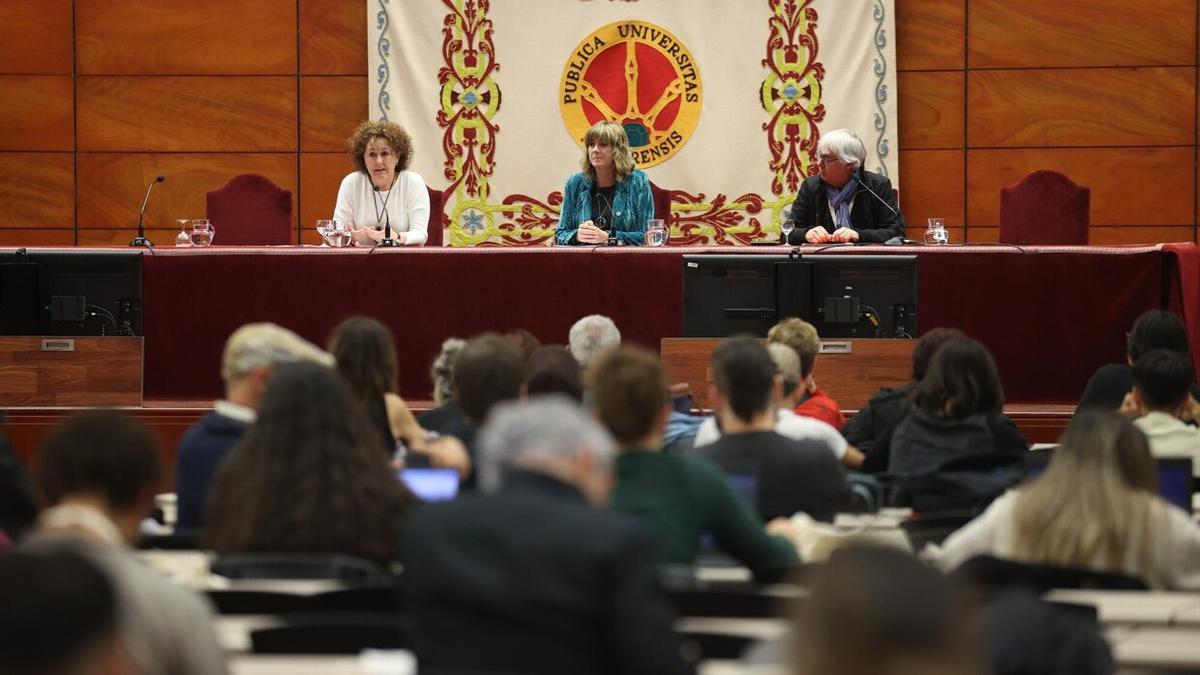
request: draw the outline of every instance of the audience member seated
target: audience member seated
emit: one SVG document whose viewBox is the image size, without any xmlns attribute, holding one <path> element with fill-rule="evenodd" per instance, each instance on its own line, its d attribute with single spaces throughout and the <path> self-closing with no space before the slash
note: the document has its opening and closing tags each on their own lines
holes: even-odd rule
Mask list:
<svg viewBox="0 0 1200 675">
<path fill-rule="evenodd" d="M 652 545 L 640 528 L 624 517 L 601 509 L 612 481 L 612 441 L 597 424 L 566 398 L 552 396 L 498 405 L 480 435 L 479 479 L 485 494 L 472 494 L 456 501 L 427 506 L 414 516 L 408 532 L 405 578 L 413 620 L 412 645 L 424 673 L 508 673 L 539 674 L 692 673 L 680 656 L 680 641 L 672 629 L 673 614 L 659 585 Z"/>
<path fill-rule="evenodd" d="M 837 402 L 817 387 L 813 374 L 815 363 L 820 347 L 820 339 L 815 327 L 799 318 L 790 318 L 782 321 L 770 329 L 767 336 L 768 341 L 783 344 L 795 350 L 800 359 L 801 369 L 801 378 L 799 402 L 795 407 L 796 414 L 821 420 L 829 424 L 840 432 L 846 421 Z"/>
<path fill-rule="evenodd" d="M 1131 416 L 1136 416 L 1128 396 L 1132 387 L 1132 365 L 1145 354 L 1156 349 L 1167 349 L 1190 357 L 1190 344 L 1186 326 L 1178 316 L 1170 312 L 1159 310 L 1150 310 L 1141 315 L 1135 322 L 1127 338 L 1127 364 L 1107 364 L 1098 369 L 1089 380 L 1077 406 L 1077 410 L 1096 408 L 1106 410 L 1120 410 Z M 1200 388 L 1193 381 L 1188 408 L 1183 419 L 1191 421 L 1200 417 L 1196 412 L 1200 405 Z"/>
<path fill-rule="evenodd" d="M 792 648 L 795 675 L 981 675 L 987 671 L 979 654 L 977 631 L 965 601 L 947 579 L 906 552 L 891 548 L 856 545 L 840 548 L 811 577 L 811 594 L 797 603 L 797 623 Z"/>
<path fill-rule="evenodd" d="M 542 346 L 540 342 L 532 332 L 523 328 L 518 328 L 505 333 L 504 336 L 514 347 L 517 351 L 523 364 L 527 362 L 530 357 L 536 350 Z"/>
<path fill-rule="evenodd" d="M 578 320 L 572 327 L 569 334 L 569 349 L 586 373 L 588 366 L 606 352 L 618 348 L 621 343 L 621 334 L 612 319 L 601 315 L 589 315 Z M 686 452 L 691 449 L 697 432 L 704 418 L 672 410 L 668 417 L 662 440 L 663 446 L 676 453 Z M 584 399 L 585 405 L 591 405 L 590 392 L 585 389 Z"/>
<path fill-rule="evenodd" d="M 175 585 L 146 568 L 127 548 L 138 538 L 140 523 L 150 512 L 155 494 L 163 487 L 163 472 L 159 444 L 142 426 L 112 411 L 88 413 L 64 422 L 47 437 L 40 456 L 39 485 L 49 507 L 40 516 L 38 530 L 22 546 L 32 552 L 69 551 L 81 555 L 105 572 L 117 594 L 120 641 L 143 673 L 205 674 L 226 672 L 223 654 L 212 629 L 212 614 L 199 597 Z"/>
<path fill-rule="evenodd" d="M 589 315 L 580 319 L 573 324 L 569 332 L 569 349 L 582 368 L 586 370 L 590 364 L 599 354 L 619 347 L 621 343 L 621 334 L 614 322 L 608 317 L 601 315 Z"/>
<path fill-rule="evenodd" d="M 898 425 L 888 444 L 888 471 L 899 476 L 932 473 L 947 462 L 971 455 L 1024 454 L 1029 444 L 1014 423 L 1002 413 L 1003 393 L 994 361 L 987 348 L 973 338 L 951 339 L 941 346 L 933 356 L 927 373 L 915 390 L 910 412 Z"/>
<path fill-rule="evenodd" d="M 578 403 L 583 403 L 583 381 L 581 367 L 569 351 L 561 345 L 539 346 L 525 359 L 524 392 L 527 397 L 556 393 L 563 395 Z"/>
<path fill-rule="evenodd" d="M 861 462 L 862 458 L 857 449 L 850 446 L 837 430 L 825 422 L 814 418 L 797 415 L 794 410 L 801 395 L 799 357 L 793 349 L 780 343 L 771 343 L 766 346 L 782 382 L 781 388 L 777 387 L 772 389 L 772 405 L 776 407 L 776 421 L 774 430 L 782 435 L 795 440 L 815 440 L 823 443 L 846 465 L 853 466 Z M 704 419 L 695 438 L 694 447 L 699 448 L 719 440 L 721 434 L 720 415 L 715 414 Z"/>
<path fill-rule="evenodd" d="M 31 482 L 23 464 L 6 438 L 0 435 L 0 554 L 12 543 L 19 540 L 34 523 L 37 517 L 38 509 Z M 0 423 L 4 422 L 6 418 L 4 411 L 0 410 Z"/>
<path fill-rule="evenodd" d="M 748 567 L 759 580 L 777 580 L 799 562 L 794 544 L 789 539 L 795 534 L 787 520 L 782 518 L 766 526 L 732 488 L 725 476 L 707 460 L 695 457 L 670 455 L 660 451 L 662 430 L 669 410 L 667 389 L 660 361 L 655 354 L 636 347 L 623 347 L 599 357 L 589 374 L 598 417 L 618 443 L 617 479 L 612 508 L 641 520 L 654 536 L 662 561 L 692 565 L 701 551 L 701 535 L 711 534 L 718 548 Z"/>
<path fill-rule="evenodd" d="M 1132 369 L 1132 404 L 1139 417 L 1133 422 L 1147 437 L 1153 456 L 1162 458 L 1183 457 L 1193 459 L 1193 473 L 1197 473 L 1196 459 L 1200 458 L 1200 430 L 1180 420 L 1189 404 L 1189 386 L 1194 377 L 1194 368 L 1189 358 L 1181 353 L 1158 348 L 1149 352 L 1136 361 Z"/>
<path fill-rule="evenodd" d="M 462 410 L 461 418 L 449 422 L 442 427 L 441 434 L 458 438 L 467 449 L 472 467 L 476 460 L 475 438 L 490 410 L 497 403 L 518 398 L 524 375 L 523 366 L 518 352 L 509 340 L 497 334 L 487 333 L 469 340 L 459 353 L 453 370 L 455 397 Z M 477 478 L 473 471 L 463 483 L 463 488 L 474 488 Z"/>
<path fill-rule="evenodd" d="M 227 340 L 222 357 L 221 374 L 225 384 L 225 398 L 214 403 L 213 409 L 183 435 L 177 450 L 176 476 L 177 508 L 176 530 L 194 530 L 204 527 L 204 506 L 211 479 L 230 450 L 240 442 L 255 419 L 256 411 L 273 368 L 279 364 L 303 360 L 332 365 L 332 357 L 289 330 L 270 323 L 252 323 L 237 329 Z"/>
<path fill-rule="evenodd" d="M 1029 563 L 1084 568 L 1135 576 L 1157 589 L 1200 589 L 1200 528 L 1182 511 L 1161 500 L 1155 492 L 1156 471 L 1146 438 L 1131 422 L 1113 413 L 1082 411 L 1074 417 L 1043 475 L 994 501 L 987 511 L 947 539 L 938 557 L 939 566 L 951 570 L 974 556 L 984 554 Z"/>
<path fill-rule="evenodd" d="M 399 559 L 404 521 L 417 499 L 404 487 L 379 449 L 378 435 L 346 385 L 333 370 L 307 362 L 278 366 L 268 382 L 257 420 L 244 441 L 229 454 L 214 480 L 207 507 L 206 546 L 217 553 L 276 552 L 335 553 L 355 556 L 385 564 Z"/>
<path fill-rule="evenodd" d="M 453 384 L 453 371 L 458 355 L 466 344 L 466 340 L 452 337 L 443 341 L 439 354 L 431 365 L 430 374 L 433 385 L 433 400 L 435 408 L 418 416 L 417 421 L 424 429 L 441 433 L 444 427 L 453 422 L 461 419 L 462 411 L 454 395 Z"/>
<path fill-rule="evenodd" d="M 117 599 L 112 584 L 101 570 L 81 556 L 66 552 L 22 552 L 0 556 L 0 596 L 4 603 L 4 611 L 0 613 L 0 671 L 8 675 L 125 675 L 135 672 L 137 667 L 121 647 L 117 634 Z"/>
<path fill-rule="evenodd" d="M 713 376 L 716 382 L 717 408 L 724 434 L 718 441 L 697 451 L 711 459 L 732 477 L 752 481 L 757 494 L 756 505 L 760 514 L 769 519 L 802 511 L 818 520 L 831 521 L 838 510 L 848 502 L 849 490 L 843 468 L 824 442 L 815 440 L 797 441 L 775 432 L 776 417 L 771 392 L 779 385 L 774 364 L 765 346 L 757 339 L 746 337 L 729 339 L 714 350 L 712 360 Z"/>
<path fill-rule="evenodd" d="M 409 466 L 415 460 L 435 466 L 453 468 L 465 477 L 470 471 L 469 459 L 462 443 L 451 437 L 430 441 L 426 430 L 420 426 L 406 404 L 396 392 L 398 375 L 397 358 L 391 331 L 379 321 L 366 317 L 353 317 L 340 323 L 330 339 L 329 350 L 336 362 L 337 370 L 363 405 L 380 440 L 384 456 L 391 461 L 399 447 L 419 454 L 404 459 Z"/>
<path fill-rule="evenodd" d="M 899 422 L 907 415 L 911 407 L 911 399 L 918 385 L 925 376 L 930 360 L 939 347 L 947 341 L 966 337 L 959 329 L 938 327 L 927 331 L 915 345 L 912 356 L 912 382 L 897 388 L 881 388 L 857 414 L 849 420 L 841 431 L 846 440 L 864 453 L 865 457 L 861 470 L 868 472 L 879 472 L 887 468 L 887 456 L 873 452 L 877 446 L 887 443 Z"/>
</svg>

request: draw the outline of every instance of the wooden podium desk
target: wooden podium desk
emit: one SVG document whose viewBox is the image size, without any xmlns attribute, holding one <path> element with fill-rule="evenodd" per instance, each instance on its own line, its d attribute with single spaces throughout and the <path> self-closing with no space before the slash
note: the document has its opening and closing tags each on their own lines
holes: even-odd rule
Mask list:
<svg viewBox="0 0 1200 675">
<path fill-rule="evenodd" d="M 911 355 L 918 340 L 900 339 L 858 339 L 854 340 L 822 340 L 822 354 L 817 358 L 813 373 L 819 387 L 823 382 L 837 383 L 825 387 L 843 409 L 860 410 L 881 387 L 899 387 L 911 381 Z M 673 384 L 688 383 L 697 408 L 706 409 L 713 408 L 709 397 L 710 386 L 715 384 L 711 366 L 711 353 L 722 340 L 718 338 L 664 338 L 660 344 L 661 357 L 668 381 Z"/>
<path fill-rule="evenodd" d="M 139 337 L 0 336 L 0 406 L 70 406 L 115 407 L 138 406 L 142 405 L 143 357 L 143 339 Z"/>
</svg>

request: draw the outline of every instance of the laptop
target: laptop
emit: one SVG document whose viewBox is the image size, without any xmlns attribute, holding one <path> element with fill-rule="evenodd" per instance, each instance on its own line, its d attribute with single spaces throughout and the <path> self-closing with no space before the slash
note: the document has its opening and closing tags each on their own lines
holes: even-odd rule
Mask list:
<svg viewBox="0 0 1200 675">
<path fill-rule="evenodd" d="M 1156 458 L 1158 491 L 1160 498 L 1180 508 L 1189 514 L 1193 513 L 1193 502 L 1192 498 L 1194 487 L 1193 458 L 1180 457 L 1176 458 Z M 1052 450 L 1042 450 L 1030 453 L 1025 462 L 1027 478 L 1034 478 L 1044 472 L 1052 456 Z"/>
</svg>

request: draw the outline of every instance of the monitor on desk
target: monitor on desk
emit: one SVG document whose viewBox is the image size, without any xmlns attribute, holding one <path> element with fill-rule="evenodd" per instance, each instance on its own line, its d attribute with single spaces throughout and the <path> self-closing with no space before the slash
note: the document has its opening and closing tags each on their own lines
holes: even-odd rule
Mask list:
<svg viewBox="0 0 1200 675">
<path fill-rule="evenodd" d="M 704 254 L 683 256 L 683 337 L 725 337 L 742 333 L 763 336 L 780 319 L 797 316 L 813 324 L 822 338 L 908 338 L 917 336 L 917 256 L 908 255 L 821 255 L 815 256 Z"/>
<path fill-rule="evenodd" d="M 98 251 L 60 250 L 26 250 L 0 254 L 0 317 L 0 335 L 73 335 L 77 336 L 142 335 L 142 289 L 141 250 Z M 190 289 L 178 289 L 183 299 Z"/>
</svg>

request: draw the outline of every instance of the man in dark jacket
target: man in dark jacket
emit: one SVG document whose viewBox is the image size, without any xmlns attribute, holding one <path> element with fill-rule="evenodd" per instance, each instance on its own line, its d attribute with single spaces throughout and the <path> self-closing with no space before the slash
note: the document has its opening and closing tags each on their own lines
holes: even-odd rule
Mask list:
<svg viewBox="0 0 1200 675">
<path fill-rule="evenodd" d="M 817 146 L 817 161 L 820 173 L 804 180 L 787 218 L 796 224 L 787 242 L 795 245 L 836 242 L 847 243 L 882 243 L 894 238 L 904 238 L 905 222 L 899 210 L 896 195 L 889 179 L 885 176 L 865 170 L 866 148 L 860 138 L 849 129 L 837 129 L 822 135 Z"/>
<path fill-rule="evenodd" d="M 414 516 L 407 533 L 405 577 L 413 619 L 412 645 L 424 673 L 507 672 L 533 674 L 692 673 L 679 654 L 680 641 L 672 629 L 673 615 L 658 584 L 652 543 L 632 519 L 596 508 L 605 500 L 612 481 L 613 442 L 596 423 L 563 397 L 541 397 L 524 404 L 500 403 L 480 435 L 480 484 L 484 491 L 453 502 L 430 505 Z"/>
</svg>

